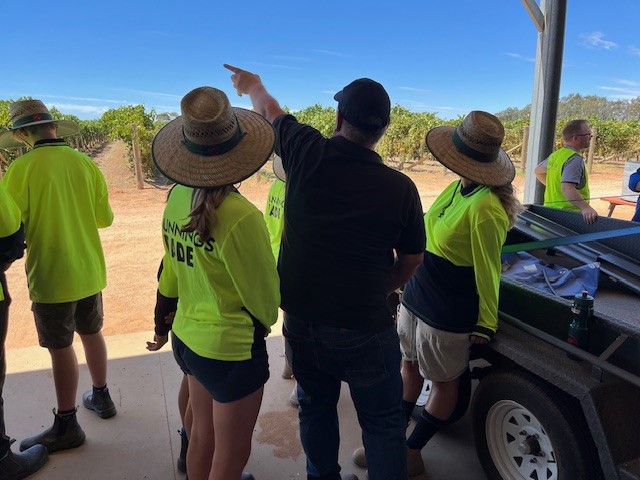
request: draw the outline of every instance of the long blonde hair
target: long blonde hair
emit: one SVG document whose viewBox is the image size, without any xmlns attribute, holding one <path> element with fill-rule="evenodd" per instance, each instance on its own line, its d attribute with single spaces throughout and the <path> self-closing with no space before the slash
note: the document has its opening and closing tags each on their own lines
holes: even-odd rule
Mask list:
<svg viewBox="0 0 640 480">
<path fill-rule="evenodd" d="M 489 187 L 492 193 L 494 193 L 499 199 L 509 219 L 509 228 L 513 227 L 516 221 L 518 214 L 524 210 L 522 205 L 519 200 L 515 197 L 513 185 L 511 183 L 501 186 L 495 186 Z"/>
<path fill-rule="evenodd" d="M 189 214 L 189 221 L 181 230 L 184 232 L 196 232 L 202 241 L 206 241 L 210 238 L 212 230 L 217 221 L 217 209 L 222 203 L 228 193 L 235 190 L 233 185 L 206 189 L 194 189 L 192 195 L 191 210 Z"/>
</svg>

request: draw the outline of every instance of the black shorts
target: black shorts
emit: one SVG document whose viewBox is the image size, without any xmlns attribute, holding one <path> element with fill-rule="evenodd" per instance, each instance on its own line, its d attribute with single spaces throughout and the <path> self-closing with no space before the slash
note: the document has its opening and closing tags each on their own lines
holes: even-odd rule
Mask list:
<svg viewBox="0 0 640 480">
<path fill-rule="evenodd" d="M 73 341 L 74 332 L 84 335 L 94 334 L 101 331 L 103 324 L 103 310 L 102 295 L 100 291 L 98 294 L 73 302 L 50 304 L 33 302 L 32 307 L 38 334 L 40 345 L 45 348 L 58 349 L 69 347 Z"/>
<path fill-rule="evenodd" d="M 238 400 L 254 392 L 264 385 L 269 377 L 269 366 L 265 339 L 260 339 L 262 345 L 254 345 L 251 359 L 240 361 L 226 361 L 207 358 L 198 355 L 186 346 L 172 331 L 172 346 L 176 361 L 185 374 L 194 376 L 207 390 L 217 402 L 226 403 Z"/>
</svg>

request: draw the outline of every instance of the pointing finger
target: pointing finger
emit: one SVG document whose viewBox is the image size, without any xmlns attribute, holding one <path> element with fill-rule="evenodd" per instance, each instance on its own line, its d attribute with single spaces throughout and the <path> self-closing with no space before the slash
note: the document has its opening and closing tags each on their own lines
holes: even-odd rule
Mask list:
<svg viewBox="0 0 640 480">
<path fill-rule="evenodd" d="M 231 71 L 236 74 L 242 72 L 243 70 L 237 67 L 227 64 L 223 64 L 223 67 Z"/>
</svg>

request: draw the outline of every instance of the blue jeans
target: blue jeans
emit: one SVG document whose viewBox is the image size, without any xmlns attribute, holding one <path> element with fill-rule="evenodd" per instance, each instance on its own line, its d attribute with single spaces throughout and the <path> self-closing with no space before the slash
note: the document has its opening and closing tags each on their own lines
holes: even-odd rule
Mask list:
<svg viewBox="0 0 640 480">
<path fill-rule="evenodd" d="M 307 457 L 307 478 L 317 480 L 340 480 L 340 467 L 338 463 L 339 435 L 337 407 L 342 380 L 348 383 L 362 432 L 363 443 L 366 451 L 369 480 L 407 480 L 406 420 L 402 407 L 402 381 L 400 373 L 401 359 L 398 336 L 394 325 L 380 332 L 361 332 L 315 325 L 297 316 L 285 314 L 284 333 L 286 340 L 286 354 L 298 384 L 298 392 L 301 442 Z"/>
</svg>

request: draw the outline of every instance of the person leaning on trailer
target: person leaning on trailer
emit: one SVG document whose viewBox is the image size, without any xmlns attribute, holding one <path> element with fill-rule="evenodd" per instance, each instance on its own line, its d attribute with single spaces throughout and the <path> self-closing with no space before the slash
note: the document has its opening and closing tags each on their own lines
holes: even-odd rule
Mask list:
<svg viewBox="0 0 640 480">
<path fill-rule="evenodd" d="M 404 387 L 403 404 L 408 422 L 423 384 L 423 377 L 432 380 L 431 393 L 416 426 L 407 441 L 409 477 L 424 472 L 421 450 L 441 428 L 458 420 L 467 409 L 470 392 L 469 354 L 471 346 L 490 342 L 498 327 L 498 301 L 501 267 L 501 248 L 522 207 L 515 197 L 512 182 L 516 172 L 512 162 L 501 147 L 504 136 L 504 127 L 496 117 L 486 112 L 474 111 L 469 113 L 458 127 L 444 126 L 434 128 L 427 133 L 426 143 L 429 150 L 441 164 L 461 176 L 440 194 L 424 217 L 427 245 L 423 263 L 404 287 L 398 318 L 398 328 L 403 354 L 402 374 Z"/>
</svg>

